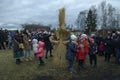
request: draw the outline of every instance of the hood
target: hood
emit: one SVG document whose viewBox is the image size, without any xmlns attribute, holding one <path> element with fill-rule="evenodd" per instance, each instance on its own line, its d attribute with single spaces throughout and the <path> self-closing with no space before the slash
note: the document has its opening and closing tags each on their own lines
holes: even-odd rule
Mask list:
<svg viewBox="0 0 120 80">
<path fill-rule="evenodd" d="M 37 44 L 38 42 L 38 40 L 37 39 L 33 39 L 32 43 L 33 41 L 33 44 Z"/>
<path fill-rule="evenodd" d="M 74 41 L 78 38 L 73 34 L 70 36 L 72 41 Z"/>
<path fill-rule="evenodd" d="M 67 40 L 72 41 L 76 40 L 77 38 L 73 33 L 71 36 L 70 34 L 67 38 Z"/>
<path fill-rule="evenodd" d="M 81 40 L 86 39 L 87 39 L 87 35 L 86 34 L 82 34 L 80 38 Z"/>
<path fill-rule="evenodd" d="M 38 48 L 43 48 L 44 46 L 44 42 L 40 41 L 38 43 Z"/>
</svg>

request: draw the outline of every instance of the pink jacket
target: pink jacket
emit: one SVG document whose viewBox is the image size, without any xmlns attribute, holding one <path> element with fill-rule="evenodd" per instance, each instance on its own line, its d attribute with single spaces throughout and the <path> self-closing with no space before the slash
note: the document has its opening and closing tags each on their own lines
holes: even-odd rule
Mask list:
<svg viewBox="0 0 120 80">
<path fill-rule="evenodd" d="M 99 47 L 99 51 L 104 51 L 104 44 L 101 40 Z"/>
<path fill-rule="evenodd" d="M 42 57 L 44 57 L 44 42 L 40 41 L 38 43 L 38 51 L 36 55 L 37 58 Z"/>
</svg>

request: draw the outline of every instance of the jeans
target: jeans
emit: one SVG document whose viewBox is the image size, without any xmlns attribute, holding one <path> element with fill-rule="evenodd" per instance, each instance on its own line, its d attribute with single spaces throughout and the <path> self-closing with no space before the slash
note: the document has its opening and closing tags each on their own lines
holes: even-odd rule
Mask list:
<svg viewBox="0 0 120 80">
<path fill-rule="evenodd" d="M 73 61 L 72 60 L 68 60 L 68 67 L 69 69 L 73 68 Z"/>
<path fill-rule="evenodd" d="M 50 56 L 52 56 L 52 49 L 46 49 L 46 59 L 48 56 L 48 52 L 50 52 Z"/>
<path fill-rule="evenodd" d="M 119 64 L 120 54 L 120 49 L 119 48 L 115 48 L 115 52 L 116 64 Z"/>
<path fill-rule="evenodd" d="M 12 42 L 10 41 L 8 41 L 8 48 L 10 49 L 12 46 Z"/>
<path fill-rule="evenodd" d="M 25 58 L 31 57 L 30 56 L 30 49 L 26 49 L 28 50 L 25 50 Z"/>
</svg>

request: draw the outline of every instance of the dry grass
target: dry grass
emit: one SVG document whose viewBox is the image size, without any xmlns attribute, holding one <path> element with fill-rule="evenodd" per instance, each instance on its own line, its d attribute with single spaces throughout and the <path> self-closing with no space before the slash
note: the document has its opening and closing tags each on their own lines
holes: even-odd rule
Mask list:
<svg viewBox="0 0 120 80">
<path fill-rule="evenodd" d="M 15 61 L 12 56 L 12 51 L 10 50 L 0 50 L 0 80 L 120 80 L 120 67 L 119 65 L 115 65 L 114 63 L 114 59 L 112 56 L 112 59 L 110 63 L 108 63 L 104 62 L 104 58 L 102 57 L 98 57 L 98 67 L 96 68 L 91 68 L 89 65 L 88 59 L 87 57 L 86 64 L 86 69 L 84 70 L 79 70 L 77 67 L 77 66 L 76 62 L 74 66 L 77 71 L 77 73 L 72 73 L 74 74 L 69 73 L 67 68 L 60 68 L 62 69 L 58 68 L 55 68 L 54 64 L 52 62 L 53 58 L 48 57 L 48 59 L 44 59 L 46 63 L 46 65 L 44 66 L 38 66 L 38 61 L 33 61 L 35 60 L 27 62 L 23 61 L 23 63 L 19 65 L 17 65 L 16 66 Z"/>
</svg>

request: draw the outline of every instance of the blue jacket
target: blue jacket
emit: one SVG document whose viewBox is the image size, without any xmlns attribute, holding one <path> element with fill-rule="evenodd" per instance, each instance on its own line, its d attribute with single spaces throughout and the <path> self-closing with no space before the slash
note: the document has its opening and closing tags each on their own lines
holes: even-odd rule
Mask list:
<svg viewBox="0 0 120 80">
<path fill-rule="evenodd" d="M 74 44 L 71 40 L 67 46 L 67 50 L 66 57 L 67 60 L 74 60 L 75 56 L 75 55 L 77 51 L 75 44 L 75 42 Z"/>
<path fill-rule="evenodd" d="M 89 54 L 90 55 L 96 54 L 97 52 L 97 44 L 95 43 L 90 43 Z"/>
</svg>

